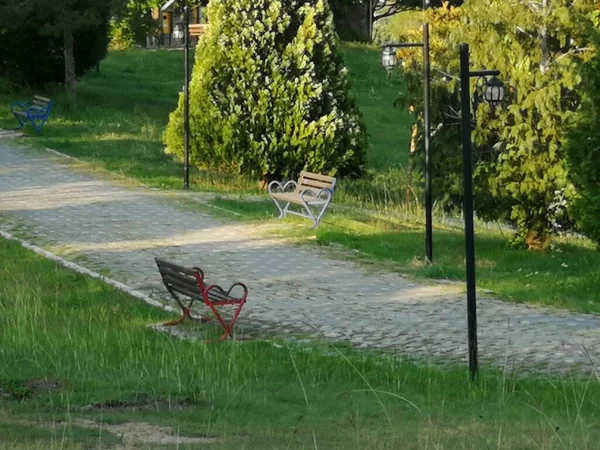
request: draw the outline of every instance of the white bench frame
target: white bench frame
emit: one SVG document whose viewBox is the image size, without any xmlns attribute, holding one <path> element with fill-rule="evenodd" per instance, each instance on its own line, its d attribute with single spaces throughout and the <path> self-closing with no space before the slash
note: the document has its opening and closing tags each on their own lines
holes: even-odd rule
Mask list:
<svg viewBox="0 0 600 450">
<path fill-rule="evenodd" d="M 332 200 L 336 182 L 336 178 L 328 176 L 302 171 L 297 182 L 292 180 L 289 181 L 284 184 L 278 181 L 272 181 L 268 187 L 268 192 L 280 213 L 278 219 L 282 218 L 289 214 L 295 215 L 313 220 L 313 228 L 317 227 Z M 292 204 L 300 205 L 304 211 L 296 211 L 289 209 Z M 291 186 L 294 190 L 289 190 Z"/>
</svg>

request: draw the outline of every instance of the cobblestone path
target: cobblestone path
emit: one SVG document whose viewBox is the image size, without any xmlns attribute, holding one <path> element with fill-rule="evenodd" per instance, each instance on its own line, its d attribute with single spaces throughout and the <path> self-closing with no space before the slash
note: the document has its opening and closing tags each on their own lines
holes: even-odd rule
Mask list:
<svg viewBox="0 0 600 450">
<path fill-rule="evenodd" d="M 4 216 L 2 228 L 15 232 L 14 219 L 23 224 L 42 246 L 69 251 L 92 270 L 109 269 L 112 277 L 144 292 L 168 302 L 152 258 L 160 256 L 185 264 L 198 264 L 205 268 L 208 278 L 217 282 L 245 281 L 250 289 L 249 301 L 238 323 L 244 327 L 278 333 L 294 332 L 323 335 L 334 340 L 348 340 L 358 347 L 384 348 L 406 355 L 453 361 L 466 359 L 466 302 L 460 288 L 441 284 L 417 284 L 397 274 L 368 272 L 353 263 L 331 259 L 314 250 L 295 247 L 277 239 L 265 237 L 264 230 L 238 224 L 228 224 L 201 213 L 193 212 L 174 205 L 172 196 L 142 188 L 125 187 L 91 174 L 75 171 L 53 158 L 36 155 L 21 149 L 17 140 L 0 139 L 0 215 Z M 478 304 L 480 356 L 483 361 L 498 365 L 537 367 L 547 370 L 562 370 L 577 366 L 592 370 L 600 350 L 600 317 L 548 310 L 480 298 Z"/>
</svg>

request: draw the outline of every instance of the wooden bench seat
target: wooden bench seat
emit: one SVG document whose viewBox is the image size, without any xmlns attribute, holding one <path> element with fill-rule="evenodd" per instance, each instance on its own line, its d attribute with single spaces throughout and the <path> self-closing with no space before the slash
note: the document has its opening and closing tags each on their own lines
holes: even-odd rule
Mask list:
<svg viewBox="0 0 600 450">
<path fill-rule="evenodd" d="M 44 125 L 48 119 L 54 102 L 51 99 L 35 95 L 32 101 L 21 101 L 13 102 L 10 107 L 13 114 L 19 123 L 19 129 L 23 128 L 28 121 L 35 129 L 39 134 L 43 129 Z"/>
<path fill-rule="evenodd" d="M 332 200 L 336 182 L 336 178 L 328 176 L 302 171 L 298 181 L 289 181 L 284 184 L 278 181 L 274 181 L 269 184 L 268 191 L 269 195 L 274 202 L 280 213 L 278 218 L 282 218 L 289 214 L 297 215 L 303 217 L 313 220 L 313 228 L 317 227 Z M 290 209 L 292 204 L 301 205 L 301 210 L 297 211 Z"/>
<path fill-rule="evenodd" d="M 215 284 L 208 284 L 205 279 L 204 272 L 198 267 L 189 268 L 158 258 L 154 258 L 164 284 L 167 290 L 182 309 L 182 316 L 174 321 L 165 322 L 163 325 L 167 326 L 178 325 L 188 318 L 192 318 L 192 307 L 195 301 L 201 301 L 212 313 L 224 330 L 224 334 L 218 340 L 222 340 L 232 336 L 233 327 L 247 298 L 248 290 L 243 283 L 234 283 L 227 291 Z M 224 306 L 236 306 L 230 319 L 226 321 L 217 309 Z M 200 314 L 201 321 L 206 322 L 213 319 L 208 316 Z M 233 294 L 234 290 L 239 294 Z"/>
</svg>

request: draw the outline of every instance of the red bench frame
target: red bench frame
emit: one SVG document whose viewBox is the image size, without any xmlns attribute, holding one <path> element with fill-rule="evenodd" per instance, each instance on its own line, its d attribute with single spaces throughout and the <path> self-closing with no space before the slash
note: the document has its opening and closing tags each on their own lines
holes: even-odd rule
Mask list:
<svg viewBox="0 0 600 450">
<path fill-rule="evenodd" d="M 232 336 L 233 328 L 242 309 L 247 300 L 248 289 L 244 283 L 235 283 L 226 291 L 220 286 L 216 284 L 207 285 L 203 271 L 199 267 L 187 268 L 159 258 L 154 258 L 165 286 L 182 310 L 182 315 L 179 319 L 163 323 L 164 326 L 172 326 L 181 324 L 187 318 L 192 318 L 192 307 L 194 302 L 201 299 L 214 315 L 225 332 L 218 340 L 222 341 Z M 226 321 L 218 310 L 218 307 L 238 305 L 229 321 Z M 231 292 L 237 288 L 242 288 L 243 294 L 239 297 L 234 297 Z M 212 321 L 211 317 L 201 314 L 200 318 L 201 322 Z M 180 296 L 186 296 L 189 300 L 186 306 Z M 197 293 L 193 290 L 197 287 Z"/>
</svg>

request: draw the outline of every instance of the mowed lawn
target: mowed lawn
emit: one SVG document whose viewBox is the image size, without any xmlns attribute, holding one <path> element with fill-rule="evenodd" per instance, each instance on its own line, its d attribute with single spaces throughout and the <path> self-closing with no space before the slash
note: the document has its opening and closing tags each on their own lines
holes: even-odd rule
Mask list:
<svg viewBox="0 0 600 450">
<path fill-rule="evenodd" d="M 420 367 L 399 359 L 353 352 L 346 347 L 323 343 L 305 347 L 279 342 L 240 341 L 209 345 L 172 338 L 147 329 L 146 325 L 173 317 L 96 281 L 66 270 L 11 242 L 0 239 L 0 389 L 0 449 L 134 448 L 119 431 L 135 423 L 146 431 L 135 448 L 296 449 L 593 449 L 600 448 L 600 384 L 596 376 L 582 380 L 570 375 L 512 379 L 483 366 L 479 383 L 470 384 L 465 367 L 436 368 L 424 362 Z M 174 436 L 205 439 L 200 443 L 152 444 L 144 440 L 156 435 L 159 426 L 169 427 Z"/>
<path fill-rule="evenodd" d="M 70 103 L 63 92 L 51 87 L 46 90 L 26 90 L 16 93 L 0 85 L 0 103 L 7 106 L 0 109 L 0 129 L 16 126 L 8 107 L 11 101 L 30 98 L 35 92 L 53 98 L 56 105 L 44 133 L 38 136 L 33 131 L 27 130 L 33 142 L 97 164 L 102 167 L 136 179 L 151 186 L 180 189 L 182 184 L 182 166 L 163 153 L 162 136 L 170 114 L 175 108 L 183 83 L 183 51 L 130 49 L 126 51 L 111 52 L 101 64 L 100 72 L 91 71 L 80 79 L 76 92 L 76 103 Z M 408 159 L 408 116 L 393 105 L 402 87 L 402 82 L 398 78 L 388 79 L 380 64 L 378 51 L 375 47 L 358 44 L 343 44 L 342 49 L 353 84 L 352 94 L 357 100 L 363 112 L 371 138 L 371 148 L 368 154 L 369 167 L 380 172 L 403 165 Z M 256 182 L 221 174 L 192 172 L 192 189 L 228 192 L 254 192 L 257 188 Z"/>
<path fill-rule="evenodd" d="M 370 147 L 367 155 L 369 174 L 365 179 L 354 181 L 343 180 L 336 194 L 335 203 L 372 208 L 370 213 L 339 209 L 328 215 L 318 231 L 311 231 L 301 226 L 281 227 L 281 232 L 316 245 L 341 245 L 366 262 L 384 263 L 393 269 L 418 277 L 458 280 L 464 279 L 464 244 L 462 231 L 457 227 L 445 226 L 437 213 L 434 219 L 434 266 L 424 265 L 423 211 L 417 194 L 410 204 L 402 203 L 406 189 L 403 167 L 407 160 L 410 116 L 392 105 L 403 87 L 402 80 L 395 76 L 388 78 L 380 66 L 378 48 L 361 44 L 344 43 L 341 47 L 352 83 L 352 93 L 361 109 L 370 135 Z M 183 55 L 181 51 L 128 50 L 110 53 L 98 73 L 92 71 L 79 81 L 76 104 L 69 104 L 62 93 L 51 90 L 40 92 L 56 99 L 57 105 L 44 133 L 38 136 L 28 130 L 30 141 L 85 160 L 107 169 L 136 179 L 148 185 L 168 189 L 182 189 L 182 166 L 163 154 L 161 138 L 170 113 L 175 107 L 182 83 Z M 477 286 L 494 292 L 494 296 L 507 300 L 552 306 L 582 312 L 600 313 L 600 253 L 588 240 L 558 239 L 554 252 L 534 253 L 512 249 L 508 244 L 508 231 L 480 228 L 477 232 Z M 221 192 L 257 192 L 257 182 L 236 176 L 192 171 L 192 189 Z M 242 213 L 247 220 L 272 220 L 275 212 L 271 204 L 250 204 L 227 200 L 217 200 L 218 205 Z M 31 96 L 32 92 L 11 93 L 0 87 L 0 102 L 6 105 L 12 100 Z M 15 125 L 6 106 L 0 109 L 0 127 Z"/>
</svg>

